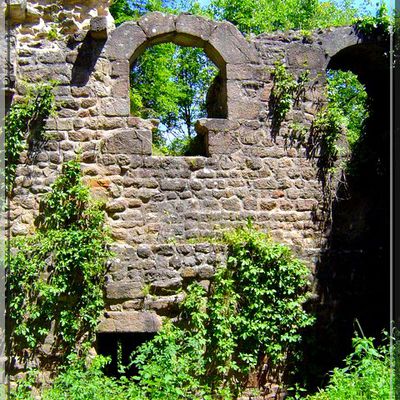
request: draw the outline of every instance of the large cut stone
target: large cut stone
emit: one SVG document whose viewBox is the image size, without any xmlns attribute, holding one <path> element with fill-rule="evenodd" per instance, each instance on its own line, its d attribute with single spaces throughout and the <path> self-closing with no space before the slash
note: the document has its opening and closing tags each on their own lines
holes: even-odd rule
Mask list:
<svg viewBox="0 0 400 400">
<path fill-rule="evenodd" d="M 216 25 L 216 26 L 212 33 L 209 41 L 210 45 L 206 45 L 205 50 L 211 59 L 222 58 L 219 64 L 224 62 L 230 64 L 259 63 L 258 55 L 253 44 L 249 44 L 243 36 L 234 25 L 228 22 L 223 22 Z M 218 55 L 215 54 L 217 51 Z"/>
<path fill-rule="evenodd" d="M 144 43 L 147 39 L 146 35 L 140 26 L 136 22 L 128 21 L 121 25 L 111 33 L 105 47 L 105 56 L 112 60 L 130 60 L 137 48 Z"/>
<path fill-rule="evenodd" d="M 138 22 L 139 25 L 143 30 L 149 39 L 150 38 L 160 35 L 170 33 L 175 31 L 175 21 L 176 17 L 174 15 L 157 12 L 153 12 L 143 16 Z"/>
<path fill-rule="evenodd" d="M 178 33 L 182 33 L 194 36 L 206 41 L 210 39 L 212 31 L 216 24 L 216 23 L 202 17 L 197 16 L 189 14 L 181 14 L 177 17 L 176 24 L 176 30 Z"/>
<path fill-rule="evenodd" d="M 152 135 L 151 131 L 147 130 L 137 130 L 133 129 L 131 130 L 126 130 L 115 133 L 115 134 L 102 142 L 101 147 L 103 153 L 114 154 L 130 154 L 151 155 L 152 149 Z"/>
<path fill-rule="evenodd" d="M 118 281 L 116 282 L 111 282 L 107 284 L 106 289 L 106 296 L 108 299 L 121 300 L 126 300 L 140 298 L 144 297 L 142 289 L 142 284 L 130 281 Z"/>
<path fill-rule="evenodd" d="M 6 15 L 8 19 L 9 23 L 20 23 L 24 21 L 26 17 L 27 4 L 26 0 L 10 0 L 7 4 L 7 10 Z"/>
<path fill-rule="evenodd" d="M 102 316 L 97 330 L 101 333 L 109 332 L 110 333 L 114 332 L 118 333 L 129 332 L 156 332 L 161 328 L 162 322 L 161 317 L 160 317 L 154 313 L 149 312 L 127 311 L 122 312 L 120 311 L 108 311 Z"/>
<path fill-rule="evenodd" d="M 98 17 L 93 17 L 90 21 L 90 32 L 91 36 L 95 39 L 101 40 L 107 38 L 107 26 L 108 24 L 107 17 L 103 16 L 96 16 Z"/>
</svg>

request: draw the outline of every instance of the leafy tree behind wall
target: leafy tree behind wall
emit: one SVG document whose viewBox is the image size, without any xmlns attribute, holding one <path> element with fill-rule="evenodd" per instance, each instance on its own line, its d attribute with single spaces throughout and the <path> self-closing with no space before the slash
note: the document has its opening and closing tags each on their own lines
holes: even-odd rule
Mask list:
<svg viewBox="0 0 400 400">
<path fill-rule="evenodd" d="M 152 117 L 160 120 L 162 129 L 154 133 L 153 140 L 155 154 L 171 154 L 178 155 L 187 153 L 195 136 L 194 131 L 194 124 L 197 119 L 206 116 L 205 103 L 207 91 L 218 70 L 206 56 L 202 50 L 197 48 L 181 47 L 171 43 L 166 43 L 148 48 L 134 63 L 131 73 L 131 88 L 130 93 L 132 114 L 146 118 Z M 145 1 L 116 0 L 110 8 L 117 24 L 130 19 L 137 19 L 146 12 L 155 11 L 162 11 L 176 14 L 185 11 L 195 14 L 203 13 L 200 6 L 197 2 L 151 0 Z"/>
<path fill-rule="evenodd" d="M 277 30 L 298 29 L 311 29 L 350 24 L 357 13 L 357 9 L 353 6 L 354 2 L 348 0 L 338 1 L 327 1 L 321 2 L 317 0 L 211 0 L 211 9 L 214 15 L 218 19 L 224 19 L 234 23 L 244 34 L 258 34 Z"/>
</svg>

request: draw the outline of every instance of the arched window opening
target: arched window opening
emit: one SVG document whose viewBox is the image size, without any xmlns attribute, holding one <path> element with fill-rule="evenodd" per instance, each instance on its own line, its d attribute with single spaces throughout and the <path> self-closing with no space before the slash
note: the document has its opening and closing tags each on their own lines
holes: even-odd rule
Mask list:
<svg viewBox="0 0 400 400">
<path fill-rule="evenodd" d="M 328 109 L 332 110 L 332 114 L 331 118 L 336 118 L 343 128 L 346 141 L 350 151 L 351 152 L 355 151 L 365 133 L 366 126 L 366 122 L 369 116 L 369 97 L 365 85 L 361 83 L 357 75 L 350 70 L 332 69 L 327 69 L 327 80 L 328 94 L 327 92 Z M 345 166 L 347 171 L 351 173 L 351 163 Z"/>
<path fill-rule="evenodd" d="M 223 93 L 224 89 L 222 75 L 217 67 L 211 62 L 202 49 L 194 47 L 183 47 L 170 42 L 151 46 L 144 51 L 132 64 L 130 75 L 130 90 L 131 114 L 145 119 L 156 119 L 160 121 L 158 128 L 153 134 L 153 155 L 160 156 L 164 155 L 185 156 L 199 155 L 203 156 L 207 155 L 205 138 L 197 134 L 195 130 L 195 124 L 198 119 L 207 117 L 218 118 L 226 118 L 226 97 Z"/>
<path fill-rule="evenodd" d="M 331 219 L 326 246 L 316 267 L 317 291 L 320 303 L 315 306 L 316 321 L 309 344 L 305 346 L 304 372 L 313 385 L 319 385 L 325 374 L 339 364 L 351 350 L 351 339 L 358 323 L 367 337 L 380 337 L 381 329 L 388 329 L 385 309 L 389 311 L 389 295 L 387 289 L 390 273 L 389 253 L 390 199 L 390 171 L 388 167 L 390 158 L 389 123 L 389 61 L 385 54 L 389 50 L 373 43 L 362 43 L 342 49 L 332 57 L 327 67 L 328 95 L 328 106 L 333 108 L 333 114 L 344 127 L 343 135 L 347 140 L 348 149 L 344 153 L 349 155 L 336 167 L 336 174 L 340 181 L 332 194 Z M 315 346 L 314 338 L 318 338 L 318 349 Z M 344 142 L 335 143 L 344 147 Z M 316 369 L 307 369 L 310 364 Z M 339 152 L 339 162 L 343 153 Z"/>
</svg>

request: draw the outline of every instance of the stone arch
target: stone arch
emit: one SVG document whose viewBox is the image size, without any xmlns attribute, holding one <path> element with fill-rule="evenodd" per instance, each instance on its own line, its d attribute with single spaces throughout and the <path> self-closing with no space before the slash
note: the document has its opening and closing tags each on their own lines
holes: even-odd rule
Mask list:
<svg viewBox="0 0 400 400">
<path fill-rule="evenodd" d="M 145 15 L 137 21 L 129 21 L 122 24 L 111 33 L 104 49 L 104 56 L 111 61 L 114 70 L 118 69 L 118 78 L 125 79 L 126 97 L 128 99 L 129 75 L 129 69 L 131 65 L 143 52 L 147 48 L 156 44 L 171 42 L 178 45 L 202 48 L 213 63 L 219 68 L 223 84 L 219 83 L 225 97 L 227 106 L 226 115 L 228 119 L 246 118 L 245 111 L 235 92 L 243 74 L 248 74 L 248 70 L 259 63 L 258 55 L 254 45 L 248 42 L 232 23 L 226 22 L 217 22 L 198 16 L 187 14 L 174 15 L 154 12 Z"/>
</svg>

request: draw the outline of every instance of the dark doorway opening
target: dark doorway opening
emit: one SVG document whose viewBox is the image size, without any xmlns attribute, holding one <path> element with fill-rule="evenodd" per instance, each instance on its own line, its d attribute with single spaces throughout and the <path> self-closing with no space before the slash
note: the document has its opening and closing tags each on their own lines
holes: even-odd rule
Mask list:
<svg viewBox="0 0 400 400">
<path fill-rule="evenodd" d="M 99 333 L 97 336 L 97 352 L 101 355 L 110 357 L 111 361 L 105 368 L 104 373 L 108 376 L 119 378 L 122 376 L 131 377 L 137 375 L 137 368 L 131 363 L 134 352 L 144 343 L 152 339 L 155 335 L 155 333 L 141 332 L 137 332 L 133 333 Z M 125 367 L 130 366 L 123 371 L 122 371 L 121 366 Z"/>
</svg>

